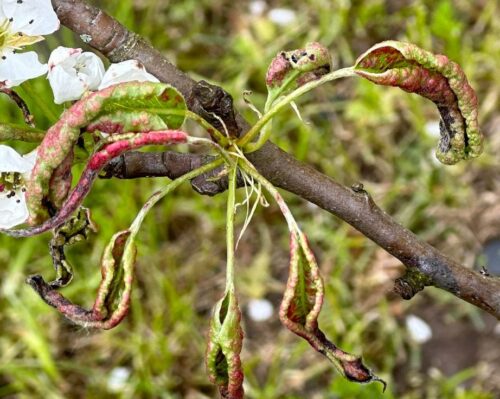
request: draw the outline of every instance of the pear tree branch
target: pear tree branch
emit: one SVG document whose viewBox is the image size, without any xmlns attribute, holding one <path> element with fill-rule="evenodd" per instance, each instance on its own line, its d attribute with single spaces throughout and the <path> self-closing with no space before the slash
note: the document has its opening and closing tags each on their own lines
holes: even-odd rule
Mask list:
<svg viewBox="0 0 500 399">
<path fill-rule="evenodd" d="M 375 204 L 368 193 L 359 185 L 347 188 L 283 151 L 271 142 L 267 142 L 263 147 L 247 156 L 260 173 L 273 184 L 315 204 L 345 221 L 397 258 L 406 266 L 406 273 L 396 281 L 395 290 L 407 300 L 428 285 L 448 291 L 457 297 L 474 305 L 500 319 L 500 279 L 468 269 L 439 251 L 399 224 Z M 236 136 L 248 131 L 250 126 L 238 113 L 232 110 L 232 103 L 221 88 L 195 81 L 177 68 L 142 38 L 129 30 L 99 8 L 92 6 L 83 0 L 51 0 L 62 24 L 78 34 L 91 39 L 87 43 L 100 52 L 113 62 L 135 59 L 143 63 L 148 71 L 164 82 L 176 87 L 188 100 L 189 109 L 205 118 L 214 113 L 221 118 Z M 166 176 L 174 179 L 209 161 L 208 155 L 179 154 L 170 152 L 160 153 L 144 153 L 130 152 L 116 159 L 106 171 L 107 177 L 124 178 L 135 178 L 149 176 Z M 207 187 L 202 180 L 194 188 L 201 193 L 213 195 L 226 189 L 228 183 Z"/>
</svg>

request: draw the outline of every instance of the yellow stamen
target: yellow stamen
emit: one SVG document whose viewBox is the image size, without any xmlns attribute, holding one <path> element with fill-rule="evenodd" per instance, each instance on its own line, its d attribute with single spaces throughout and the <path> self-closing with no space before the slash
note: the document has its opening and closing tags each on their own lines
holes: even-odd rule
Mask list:
<svg viewBox="0 0 500 399">
<path fill-rule="evenodd" d="M 8 19 L 4 19 L 4 20 L 0 22 L 0 51 L 7 49 L 15 50 L 19 50 L 26 46 L 36 43 L 45 39 L 41 36 L 31 36 L 25 35 L 20 32 L 15 32 L 11 31 L 11 23 Z"/>
</svg>

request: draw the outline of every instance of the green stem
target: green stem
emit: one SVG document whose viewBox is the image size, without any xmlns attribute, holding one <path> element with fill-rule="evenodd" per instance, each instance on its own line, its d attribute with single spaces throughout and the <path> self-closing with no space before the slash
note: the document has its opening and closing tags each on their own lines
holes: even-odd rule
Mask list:
<svg viewBox="0 0 500 399">
<path fill-rule="evenodd" d="M 131 234 L 128 240 L 133 240 L 138 232 L 145 217 L 149 211 L 157 202 L 184 182 L 192 179 L 215 168 L 223 163 L 223 158 L 219 158 L 211 162 L 198 168 L 193 170 L 174 180 L 153 194 L 144 205 L 134 220 L 130 227 Z"/>
<path fill-rule="evenodd" d="M 225 135 L 204 119 L 197 114 L 188 110 L 170 109 L 151 109 L 152 113 L 163 115 L 180 115 L 192 120 L 198 123 L 208 131 L 210 135 L 214 137 L 216 141 L 220 146 L 225 147 L 229 144 L 229 140 Z"/>
<path fill-rule="evenodd" d="M 27 81 L 23 83 L 22 88 L 28 97 L 30 97 L 33 102 L 42 110 L 45 117 L 51 121 L 55 121 L 59 120 L 59 116 L 55 111 L 53 106 L 49 106 L 48 104 L 54 104 L 50 101 L 47 101 L 40 96 L 33 86 L 31 82 Z"/>
<path fill-rule="evenodd" d="M 349 67 L 338 70 L 325 75 L 322 78 L 309 82 L 298 88 L 272 105 L 272 106 L 254 126 L 240 139 L 235 143 L 240 147 L 244 147 L 245 152 L 253 152 L 260 148 L 269 138 L 270 134 L 270 129 L 261 135 L 256 143 L 250 143 L 263 128 L 280 110 L 300 96 L 323 84 L 340 78 L 354 76 L 353 67 Z"/>
<path fill-rule="evenodd" d="M 2 123 L 0 126 L 0 141 L 11 140 L 17 140 L 21 141 L 38 143 L 42 141 L 45 135 L 45 131 L 39 129 L 33 128 L 27 126 L 8 123 Z"/>
<path fill-rule="evenodd" d="M 234 290 L 234 261 L 235 257 L 234 232 L 235 206 L 236 184 L 236 176 L 238 164 L 240 162 L 236 161 L 236 164 L 230 168 L 229 175 L 227 207 L 226 226 L 227 263 L 226 276 L 226 291 L 230 291 Z"/>
<path fill-rule="evenodd" d="M 301 231 L 298 225 L 286 203 L 281 195 L 274 185 L 270 182 L 257 171 L 249 161 L 245 159 L 240 159 L 239 166 L 243 172 L 251 176 L 254 180 L 259 182 L 271 195 L 276 201 L 281 211 L 287 222 L 290 231 L 293 232 L 299 233 L 299 237 L 301 235 Z"/>
<path fill-rule="evenodd" d="M 302 72 L 298 70 L 293 70 L 288 77 L 283 83 L 280 87 L 273 89 L 275 90 L 270 90 L 269 93 L 264 109 L 264 113 L 267 113 L 274 102 L 290 85 L 290 84 L 296 80 L 296 79 Z"/>
</svg>

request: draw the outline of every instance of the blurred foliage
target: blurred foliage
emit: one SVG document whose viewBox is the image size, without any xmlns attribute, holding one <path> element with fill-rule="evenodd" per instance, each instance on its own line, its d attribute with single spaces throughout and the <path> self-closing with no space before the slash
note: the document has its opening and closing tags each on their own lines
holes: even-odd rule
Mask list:
<svg viewBox="0 0 500 399">
<path fill-rule="evenodd" d="M 262 14 L 251 14 L 249 2 L 186 0 L 181 2 L 153 0 L 110 0 L 97 3 L 129 28 L 141 34 L 186 72 L 219 83 L 234 96 L 237 108 L 252 122 L 257 117 L 243 102 L 242 91 L 252 90 L 251 101 L 261 109 L 266 96 L 264 78 L 268 63 L 280 49 L 300 48 L 306 41 L 317 40 L 332 49 L 334 67 L 350 66 L 359 54 L 377 42 L 387 39 L 409 40 L 428 50 L 445 54 L 462 65 L 480 98 L 480 121 L 487 137 L 486 152 L 477 160 L 447 167 L 435 163 L 432 153 L 437 138 L 430 133 L 439 116 L 431 103 L 416 96 L 353 79 L 315 90 L 298 104 L 306 124 L 299 120 L 292 109 L 282 112 L 274 122 L 274 142 L 347 186 L 359 180 L 387 212 L 424 239 L 472 267 L 484 241 L 500 235 L 499 212 L 486 220 L 481 216 L 500 200 L 500 105 L 500 23 L 500 6 L 496 0 L 425 0 L 385 1 L 313 0 L 264 3 Z M 112 331 L 91 331 L 71 326 L 44 303 L 23 283 L 26 275 L 42 272 L 50 280 L 53 272 L 47 248 L 48 235 L 19 241 L 0 236 L 0 397 L 39 398 L 211 398 L 216 394 L 206 377 L 203 359 L 210 309 L 223 291 L 225 194 L 205 199 L 185 186 L 155 208 L 139 236 L 139 259 L 130 315 Z M 500 387 L 495 367 L 500 367 L 499 338 L 490 336 L 487 349 L 477 340 L 492 325 L 492 319 L 448 294 L 430 288 L 408 303 L 390 294 L 393 279 L 402 271 L 400 264 L 345 223 L 290 194 L 285 197 L 310 240 L 324 274 L 327 291 L 321 321 L 322 329 L 344 349 L 363 354 L 366 363 L 390 384 L 385 396 L 378 385 L 358 386 L 339 378 L 328 362 L 280 326 L 277 316 L 259 323 L 246 318 L 243 355 L 248 399 L 300 398 L 430 398 L 484 399 L 497 397 Z M 79 304 L 91 304 L 100 278 L 98 267 L 100 255 L 111 234 L 128 226 L 148 195 L 163 183 L 162 178 L 138 181 L 98 181 L 86 202 L 100 228 L 98 235 L 70 250 L 69 255 L 75 266 L 75 280 L 63 293 Z M 252 298 L 268 298 L 277 310 L 286 277 L 288 255 L 286 226 L 275 206 L 258 210 L 237 251 L 242 307 Z M 447 349 L 448 361 L 442 368 L 436 363 L 443 354 L 438 344 L 427 351 L 411 341 L 403 324 L 406 313 L 425 314 L 436 335 L 454 333 L 471 338 L 463 346 Z M 41 78 L 25 83 L 19 91 L 34 112 L 38 127 L 46 128 L 56 121 L 63 107 L 53 104 L 47 80 Z M 85 47 L 80 39 L 64 28 L 36 48 L 46 57 L 58 45 Z M 293 9 L 297 18 L 286 26 L 275 23 L 267 15 L 273 6 Z M 3 122 L 23 122 L 20 113 L 6 98 L 0 98 L 0 117 Z M 109 378 L 121 366 L 131 373 L 116 389 Z M 27 151 L 34 146 L 16 143 L 18 151 Z M 453 357 L 462 352 L 467 360 L 460 362 Z"/>
</svg>

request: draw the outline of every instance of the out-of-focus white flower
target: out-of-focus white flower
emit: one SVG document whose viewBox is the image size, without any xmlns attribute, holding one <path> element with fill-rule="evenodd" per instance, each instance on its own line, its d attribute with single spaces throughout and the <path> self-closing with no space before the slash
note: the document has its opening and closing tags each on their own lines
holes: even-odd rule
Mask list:
<svg viewBox="0 0 500 399">
<path fill-rule="evenodd" d="M 266 299 L 251 299 L 248 304 L 248 311 L 249 317 L 253 320 L 258 322 L 267 320 L 273 315 L 274 309 L 272 303 Z"/>
<path fill-rule="evenodd" d="M 257 16 L 261 16 L 265 10 L 267 6 L 265 1 L 261 0 L 253 0 L 249 5 L 249 10 L 251 14 Z"/>
<path fill-rule="evenodd" d="M 131 373 L 130 369 L 125 367 L 115 367 L 111 372 L 108 379 L 107 383 L 107 387 L 109 391 L 114 392 L 121 392 L 124 388 L 129 377 Z"/>
<path fill-rule="evenodd" d="M 269 11 L 267 15 L 270 21 L 271 21 L 278 25 L 284 26 L 288 25 L 292 23 L 297 19 L 296 14 L 294 10 L 285 8 L 274 8 Z"/>
<path fill-rule="evenodd" d="M 432 332 L 431 328 L 425 321 L 418 317 L 414 315 L 408 315 L 406 319 L 406 326 L 409 333 L 411 337 L 415 342 L 420 344 L 424 343 L 428 341 L 432 338 Z"/>
<path fill-rule="evenodd" d="M 19 53 L 22 48 L 43 40 L 43 36 L 52 33 L 58 29 L 60 25 L 59 21 L 52 7 L 50 0 L 0 0 L 0 83 L 2 82 L 9 88 L 20 84 L 29 79 L 42 75 L 47 72 L 47 65 L 39 62 L 37 54 L 33 52 Z"/>
<path fill-rule="evenodd" d="M 48 63 L 48 79 L 54 94 L 54 102 L 60 104 L 66 101 L 76 100 L 80 99 L 85 92 L 89 90 L 96 90 L 101 82 L 104 75 L 104 65 L 100 58 L 95 54 L 91 52 L 84 52 L 79 48 L 74 48 L 58 47 L 51 53 Z"/>
<path fill-rule="evenodd" d="M 24 182 L 31 172 L 36 162 L 36 150 L 24 156 L 19 155 L 15 150 L 10 147 L 4 145 L 0 145 L 0 228 L 6 229 L 11 228 L 27 221 L 29 215 L 25 198 L 25 193 Z"/>
<path fill-rule="evenodd" d="M 154 76 L 147 72 L 143 64 L 136 60 L 129 60 L 114 64 L 111 64 L 106 72 L 98 89 L 101 90 L 112 85 L 125 82 L 138 81 L 143 82 L 145 81 L 156 82 L 160 81 Z"/>
</svg>

